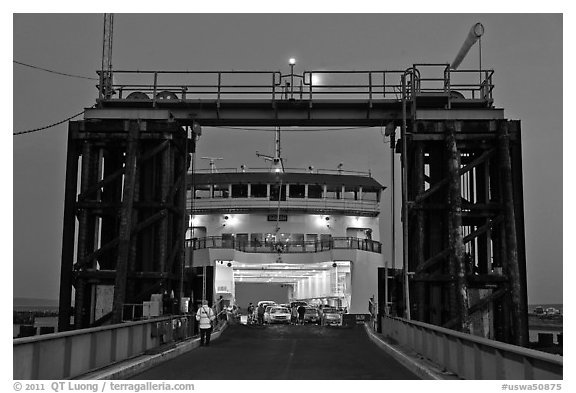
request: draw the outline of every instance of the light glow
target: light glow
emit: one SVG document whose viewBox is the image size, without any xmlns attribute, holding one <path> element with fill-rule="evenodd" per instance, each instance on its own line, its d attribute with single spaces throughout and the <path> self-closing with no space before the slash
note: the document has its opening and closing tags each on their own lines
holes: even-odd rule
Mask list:
<svg viewBox="0 0 576 393">
<path fill-rule="evenodd" d="M 310 81 L 313 86 L 317 86 L 322 84 L 322 79 L 320 75 L 318 74 L 311 74 L 311 79 Z"/>
</svg>

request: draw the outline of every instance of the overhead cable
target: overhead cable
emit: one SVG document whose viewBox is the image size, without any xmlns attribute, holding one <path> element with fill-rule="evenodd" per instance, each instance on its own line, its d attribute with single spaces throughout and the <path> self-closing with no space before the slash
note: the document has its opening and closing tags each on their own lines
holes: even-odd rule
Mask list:
<svg viewBox="0 0 576 393">
<path fill-rule="evenodd" d="M 46 126 L 34 129 L 24 131 L 16 132 L 13 133 L 14 136 L 19 135 L 35 132 L 43 130 L 59 125 L 68 121 L 83 114 L 85 112 L 83 109 L 83 111 L 65 119 L 56 123 L 51 124 Z"/>
<path fill-rule="evenodd" d="M 13 63 L 32 68 L 64 76 L 85 79 L 98 81 L 99 79 L 97 78 L 84 76 L 65 73 L 52 70 L 33 65 L 28 64 L 13 60 Z"/>
</svg>

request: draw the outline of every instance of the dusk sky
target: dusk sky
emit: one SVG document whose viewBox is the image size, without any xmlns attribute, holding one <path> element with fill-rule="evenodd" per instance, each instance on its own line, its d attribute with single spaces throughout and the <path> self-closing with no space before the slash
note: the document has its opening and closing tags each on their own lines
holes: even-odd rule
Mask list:
<svg viewBox="0 0 576 393">
<path fill-rule="evenodd" d="M 504 108 L 506 118 L 521 120 L 523 144 L 524 193 L 529 303 L 562 303 L 563 279 L 563 177 L 562 79 L 563 19 L 561 14 L 420 14 L 397 15 L 373 14 L 115 14 L 113 62 L 114 69 L 179 70 L 268 70 L 289 71 L 288 58 L 297 58 L 296 73 L 308 70 L 403 70 L 415 63 L 451 63 L 473 23 L 481 22 L 485 28 L 482 44 L 482 67 L 494 69 L 494 98 L 496 107 Z M 49 129 L 13 137 L 13 296 L 57 299 L 59 286 L 67 130 L 67 123 Z M 13 60 L 69 74 L 94 77 L 101 63 L 103 14 L 14 14 Z M 389 150 L 378 127 L 348 131 L 286 132 L 282 134 L 282 151 L 289 167 L 334 169 L 342 161 L 346 170 L 371 171 L 374 177 L 387 188 L 390 184 Z M 93 105 L 97 96 L 96 81 L 63 76 L 13 64 L 13 132 L 32 129 L 60 121 Z M 205 128 L 199 142 L 197 156 L 224 157 L 216 164 L 222 168 L 266 166 L 254 152 L 273 153 L 274 133 L 266 132 Z M 381 241 L 389 248 L 389 192 L 384 192 Z M 478 67 L 478 52 L 475 46 L 460 67 L 465 68 Z M 208 168 L 208 161 L 197 159 L 198 168 Z"/>
</svg>

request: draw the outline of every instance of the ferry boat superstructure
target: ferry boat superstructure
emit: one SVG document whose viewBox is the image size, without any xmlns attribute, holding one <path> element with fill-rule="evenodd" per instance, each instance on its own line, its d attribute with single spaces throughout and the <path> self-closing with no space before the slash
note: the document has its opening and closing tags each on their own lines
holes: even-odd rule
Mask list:
<svg viewBox="0 0 576 393">
<path fill-rule="evenodd" d="M 188 204 L 190 211 L 190 228 L 187 234 L 188 255 L 187 267 L 213 266 L 213 299 L 223 298 L 233 303 L 238 286 L 254 283 L 265 283 L 285 287 L 287 300 L 301 300 L 344 307 L 350 313 L 368 313 L 368 299 L 377 294 L 377 268 L 384 266 L 379 226 L 380 197 L 384 187 L 367 173 L 351 173 L 340 170 L 284 169 L 281 160 L 272 161 L 272 168 L 264 170 L 215 170 L 213 166 L 210 172 L 193 174 Z"/>
</svg>

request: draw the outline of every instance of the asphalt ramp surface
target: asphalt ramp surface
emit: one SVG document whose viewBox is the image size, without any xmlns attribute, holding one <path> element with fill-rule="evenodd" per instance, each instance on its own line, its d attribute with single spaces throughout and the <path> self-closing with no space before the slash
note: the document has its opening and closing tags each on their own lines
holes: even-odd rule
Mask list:
<svg viewBox="0 0 576 393">
<path fill-rule="evenodd" d="M 273 325 L 257 326 L 231 325 L 223 332 L 219 339 L 211 341 L 210 347 L 198 347 L 176 358 L 167 361 L 133 377 L 136 380 L 396 380 L 419 379 L 415 375 L 371 342 L 362 326 L 350 328 L 309 325 Z"/>
</svg>

